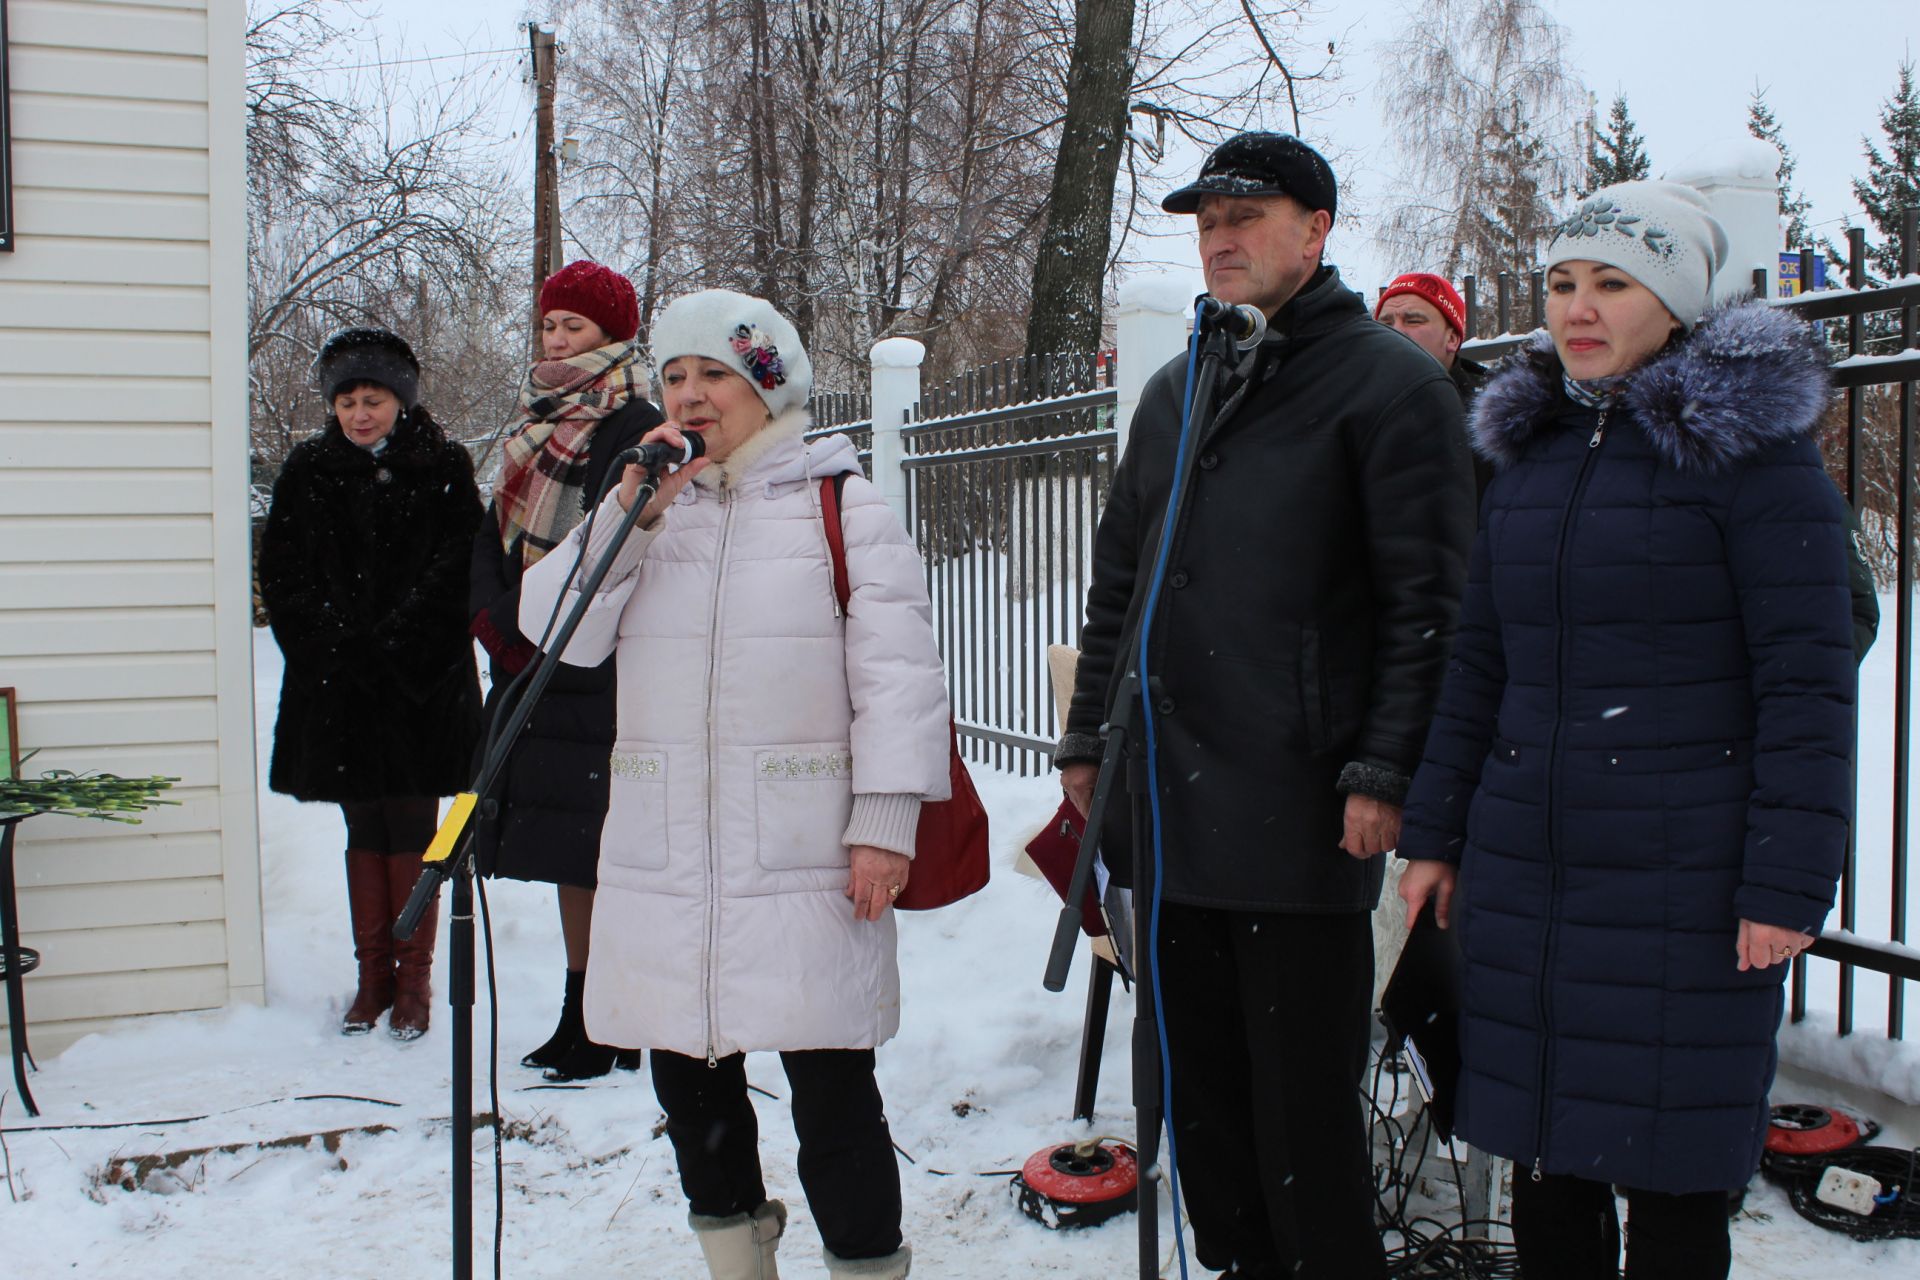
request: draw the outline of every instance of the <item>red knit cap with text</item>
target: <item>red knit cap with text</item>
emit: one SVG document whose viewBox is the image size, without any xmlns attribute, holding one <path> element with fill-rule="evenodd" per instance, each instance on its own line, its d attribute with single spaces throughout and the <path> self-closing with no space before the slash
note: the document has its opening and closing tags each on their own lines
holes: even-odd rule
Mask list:
<svg viewBox="0 0 1920 1280">
<path fill-rule="evenodd" d="M 596 323 L 615 342 L 628 342 L 636 336 L 639 320 L 635 290 L 627 277 L 601 264 L 588 260 L 579 260 L 567 265 L 546 280 L 539 294 L 539 309 L 542 316 L 556 309 L 574 312 Z"/>
<path fill-rule="evenodd" d="M 1441 314 L 1451 328 L 1464 339 L 1466 326 L 1465 305 L 1459 294 L 1443 276 L 1430 273 L 1417 272 L 1403 274 L 1391 282 L 1381 293 L 1373 315 L 1378 319 L 1381 308 L 1392 297 L 1403 294 L 1414 294 L 1431 303 Z"/>
</svg>

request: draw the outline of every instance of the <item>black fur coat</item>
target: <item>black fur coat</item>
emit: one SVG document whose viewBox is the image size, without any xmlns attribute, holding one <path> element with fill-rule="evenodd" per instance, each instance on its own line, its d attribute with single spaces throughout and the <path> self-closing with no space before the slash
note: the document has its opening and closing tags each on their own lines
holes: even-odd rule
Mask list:
<svg viewBox="0 0 1920 1280">
<path fill-rule="evenodd" d="M 401 423 L 378 456 L 352 444 L 335 425 L 293 449 L 277 482 L 260 555 L 260 589 L 286 663 L 269 775 L 271 789 L 308 802 L 450 795 L 466 785 L 479 727 L 480 694 L 467 623 L 469 553 L 482 510 L 468 453 L 428 423 Z"/>
</svg>

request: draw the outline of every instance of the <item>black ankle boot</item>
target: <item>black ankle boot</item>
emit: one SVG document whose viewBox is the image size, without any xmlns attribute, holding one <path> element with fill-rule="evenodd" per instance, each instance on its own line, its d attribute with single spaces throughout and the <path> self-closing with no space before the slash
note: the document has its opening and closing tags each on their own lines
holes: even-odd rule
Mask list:
<svg viewBox="0 0 1920 1280">
<path fill-rule="evenodd" d="M 625 1070 L 638 1070 L 642 1052 L 637 1049 L 623 1049 L 597 1043 L 587 1038 L 584 1033 L 559 1062 L 543 1073 L 543 1078 L 552 1082 L 567 1082 L 603 1077 L 616 1067 Z"/>
<path fill-rule="evenodd" d="M 521 1065 L 534 1069 L 557 1068 L 577 1043 L 584 1039 L 584 1027 L 582 1011 L 585 971 L 567 970 L 565 994 L 559 1021 L 551 1037 L 543 1044 L 522 1058 Z"/>
</svg>

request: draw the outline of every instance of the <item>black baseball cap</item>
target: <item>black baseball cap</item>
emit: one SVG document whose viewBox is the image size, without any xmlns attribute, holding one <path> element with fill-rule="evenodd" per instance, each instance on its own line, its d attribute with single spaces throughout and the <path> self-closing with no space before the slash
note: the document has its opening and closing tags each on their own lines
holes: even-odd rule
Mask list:
<svg viewBox="0 0 1920 1280">
<path fill-rule="evenodd" d="M 1224 141 L 1206 159 L 1196 180 L 1164 197 L 1163 209 L 1174 214 L 1194 214 L 1203 196 L 1211 194 L 1231 196 L 1290 196 L 1311 210 L 1325 209 L 1332 218 L 1337 212 L 1337 184 L 1330 166 L 1317 151 L 1290 133 L 1246 132 Z"/>
</svg>

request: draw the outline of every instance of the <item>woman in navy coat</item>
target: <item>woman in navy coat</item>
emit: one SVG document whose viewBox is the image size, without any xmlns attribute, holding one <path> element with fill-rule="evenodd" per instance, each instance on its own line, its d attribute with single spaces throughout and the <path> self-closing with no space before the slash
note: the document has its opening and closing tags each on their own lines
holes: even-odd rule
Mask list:
<svg viewBox="0 0 1920 1280">
<path fill-rule="evenodd" d="M 1515 1161 L 1512 1220 L 1524 1275 L 1568 1280 L 1617 1275 L 1616 1185 L 1629 1201 L 1628 1277 L 1726 1277 L 1730 1267 L 1726 1192 L 1746 1185 L 1761 1155 L 1787 962 L 1812 943 L 1832 903 L 1850 819 L 1855 671 L 1850 631 L 1846 513 L 1811 435 L 1826 401 L 1824 362 L 1805 326 L 1759 302 L 1705 310 L 1726 238 L 1696 193 L 1669 183 L 1635 182 L 1600 190 L 1558 228 L 1548 250 L 1548 331 L 1488 384 L 1472 420 L 1476 448 L 1495 463 L 1446 682 L 1404 816 L 1402 897 L 1458 928 L 1466 962 L 1458 1129 L 1470 1144 Z"/>
</svg>

